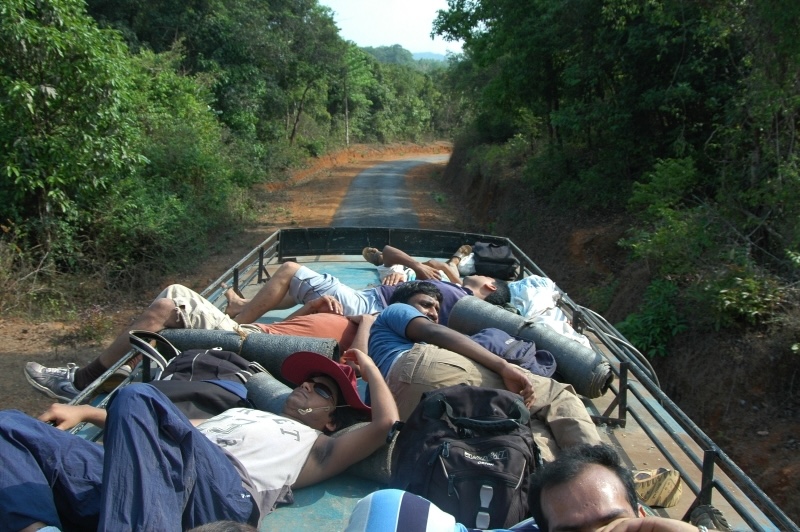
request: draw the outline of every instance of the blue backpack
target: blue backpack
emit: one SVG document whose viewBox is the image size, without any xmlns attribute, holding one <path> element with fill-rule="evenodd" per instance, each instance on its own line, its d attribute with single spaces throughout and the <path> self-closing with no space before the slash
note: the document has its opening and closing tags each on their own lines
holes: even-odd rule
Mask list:
<svg viewBox="0 0 800 532">
<path fill-rule="evenodd" d="M 547 350 L 537 350 L 534 342 L 515 337 L 498 328 L 486 328 L 471 336 L 474 341 L 486 349 L 512 363 L 530 371 L 535 374 L 546 377 L 552 377 L 556 370 L 556 362 L 554 356 Z"/>
</svg>

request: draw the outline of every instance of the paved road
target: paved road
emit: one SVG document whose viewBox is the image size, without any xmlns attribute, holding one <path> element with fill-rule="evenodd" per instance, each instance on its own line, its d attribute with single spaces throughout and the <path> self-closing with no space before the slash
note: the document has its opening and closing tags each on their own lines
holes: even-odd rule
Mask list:
<svg viewBox="0 0 800 532">
<path fill-rule="evenodd" d="M 331 225 L 335 227 L 370 227 L 419 228 L 418 216 L 414 211 L 406 188 L 404 176 L 412 168 L 422 164 L 446 161 L 450 155 L 441 154 L 439 155 L 427 155 L 385 163 L 370 168 L 358 174 L 351 184 L 343 201 L 334 216 Z"/>
</svg>

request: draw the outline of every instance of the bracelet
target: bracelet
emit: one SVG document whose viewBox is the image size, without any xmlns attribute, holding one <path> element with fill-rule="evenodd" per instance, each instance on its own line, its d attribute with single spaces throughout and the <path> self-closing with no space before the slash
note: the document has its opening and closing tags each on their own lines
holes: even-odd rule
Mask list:
<svg viewBox="0 0 800 532">
<path fill-rule="evenodd" d="M 707 527 L 702 525 L 698 525 L 697 528 L 698 528 L 698 532 L 708 532 L 708 528 Z"/>
</svg>

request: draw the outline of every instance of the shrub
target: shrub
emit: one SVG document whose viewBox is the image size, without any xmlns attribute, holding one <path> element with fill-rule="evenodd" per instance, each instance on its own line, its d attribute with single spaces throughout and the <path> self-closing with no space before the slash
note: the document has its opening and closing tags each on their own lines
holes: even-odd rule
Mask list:
<svg viewBox="0 0 800 532">
<path fill-rule="evenodd" d="M 639 312 L 631 314 L 622 322 L 617 325 L 618 330 L 645 354 L 651 358 L 657 355 L 664 357 L 667 353 L 667 346 L 670 339 L 687 328 L 676 307 L 678 288 L 675 283 L 665 280 L 656 280 L 648 286 L 645 292 L 643 303 Z"/>
</svg>

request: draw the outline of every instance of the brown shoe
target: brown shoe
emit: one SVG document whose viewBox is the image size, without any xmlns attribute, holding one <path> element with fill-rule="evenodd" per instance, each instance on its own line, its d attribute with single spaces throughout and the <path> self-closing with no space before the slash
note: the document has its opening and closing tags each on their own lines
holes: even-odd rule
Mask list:
<svg viewBox="0 0 800 532">
<path fill-rule="evenodd" d="M 452 263 L 457 265 L 461 260 L 468 256 L 472 253 L 472 246 L 468 245 L 461 245 L 458 249 L 447 262 Z M 454 259 L 458 260 L 454 262 Z"/>
<path fill-rule="evenodd" d="M 661 467 L 654 470 L 638 471 L 634 472 L 634 482 L 637 493 L 642 501 L 649 506 L 654 507 L 663 507 L 667 508 L 677 505 L 680 500 L 682 492 L 682 484 L 679 472 L 674 470 Z"/>
<path fill-rule="evenodd" d="M 383 264 L 383 257 L 382 253 L 377 248 L 371 247 L 365 247 L 362 251 L 362 255 L 365 260 L 371 263 L 376 266 L 379 266 Z"/>
</svg>

